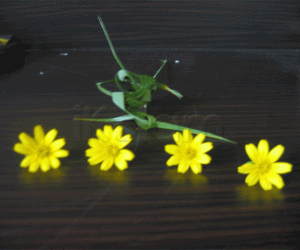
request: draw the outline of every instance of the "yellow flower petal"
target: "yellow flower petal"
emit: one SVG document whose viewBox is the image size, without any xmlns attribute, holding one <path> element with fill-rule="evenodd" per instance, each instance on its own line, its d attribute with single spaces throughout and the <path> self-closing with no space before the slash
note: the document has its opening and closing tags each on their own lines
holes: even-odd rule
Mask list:
<svg viewBox="0 0 300 250">
<path fill-rule="evenodd" d="M 260 159 L 266 159 L 267 156 L 269 152 L 269 145 L 267 141 L 267 140 L 262 139 L 258 144 L 257 150 L 259 154 Z"/>
<path fill-rule="evenodd" d="M 201 164 L 197 163 L 199 164 L 192 164 L 191 167 L 192 171 L 196 174 L 201 173 L 202 172 L 202 168 Z"/>
<path fill-rule="evenodd" d="M 212 142 L 208 142 L 201 144 L 199 147 L 199 149 L 201 153 L 205 153 L 209 151 L 213 148 L 213 146 Z"/>
<path fill-rule="evenodd" d="M 55 158 L 52 158 L 50 162 L 50 163 L 52 167 L 52 168 L 56 169 L 60 167 L 61 163 L 59 159 Z"/>
<path fill-rule="evenodd" d="M 165 152 L 170 153 L 168 154 L 174 155 L 179 153 L 179 147 L 177 145 L 173 144 L 167 144 L 169 145 L 165 145 Z"/>
<path fill-rule="evenodd" d="M 182 134 L 179 132 L 177 132 L 173 134 L 173 138 L 175 142 L 179 147 L 181 143 L 183 139 L 183 138 Z"/>
<path fill-rule="evenodd" d="M 34 148 L 36 147 L 36 143 L 32 137 L 30 137 L 27 133 L 21 132 L 23 133 L 19 134 L 19 138 L 22 144 L 31 147 L 29 148 Z"/>
<path fill-rule="evenodd" d="M 210 156 L 206 154 L 200 154 L 197 158 L 197 162 L 201 163 L 202 164 L 209 164 L 211 161 L 212 160 Z"/>
<path fill-rule="evenodd" d="M 115 163 L 116 167 L 120 170 L 123 171 L 123 170 L 128 168 L 128 164 L 125 160 L 119 159 L 117 160 L 116 158 Z"/>
<path fill-rule="evenodd" d="M 35 158 L 31 155 L 26 156 L 21 162 L 20 165 L 23 169 L 24 168 L 30 166 L 33 161 L 34 163 Z"/>
<path fill-rule="evenodd" d="M 104 128 L 104 133 L 107 138 L 113 138 L 113 129 L 111 125 L 105 125 Z"/>
<path fill-rule="evenodd" d="M 88 163 L 91 165 L 96 165 L 102 162 L 105 158 L 104 156 L 103 158 L 97 157 L 93 157 L 88 159 Z"/>
<path fill-rule="evenodd" d="M 89 158 L 88 161 L 89 164 L 92 165 L 97 165 L 103 161 L 104 160 L 100 160 L 97 158 Z"/>
<path fill-rule="evenodd" d="M 178 155 L 174 155 L 173 157 L 172 155 L 166 163 L 167 167 L 168 166 L 178 165 L 180 161 L 180 157 Z"/>
<path fill-rule="evenodd" d="M 107 155 L 102 153 L 103 152 L 96 152 L 98 153 L 93 153 L 88 160 L 88 161 L 91 165 L 95 165 L 103 161 L 107 158 Z"/>
<path fill-rule="evenodd" d="M 267 178 L 265 174 L 261 174 L 259 178 L 259 182 L 261 186 L 264 190 L 270 190 L 272 189 L 272 185 L 271 184 Z"/>
<path fill-rule="evenodd" d="M 132 138 L 130 134 L 124 136 L 120 139 L 119 143 L 119 147 L 122 148 L 128 145 L 132 140 Z"/>
<path fill-rule="evenodd" d="M 21 161 L 20 166 L 21 168 L 25 168 L 29 167 L 29 166 L 31 163 L 31 156 L 28 156 L 24 157 L 25 158 Z"/>
<path fill-rule="evenodd" d="M 113 166 L 114 162 L 113 158 L 109 158 L 105 159 L 102 163 L 100 167 L 101 170 L 106 171 L 107 171 Z"/>
<path fill-rule="evenodd" d="M 123 127 L 119 125 L 120 126 L 117 126 L 113 132 L 113 137 L 116 139 L 121 139 L 123 131 Z"/>
<path fill-rule="evenodd" d="M 194 147 L 201 144 L 205 139 L 205 135 L 202 133 L 201 133 L 197 135 L 196 136 L 193 141 L 192 143 L 192 147 Z"/>
<path fill-rule="evenodd" d="M 120 160 L 119 159 L 130 161 L 133 160 L 135 156 L 133 152 L 127 149 L 123 149 L 121 150 L 120 150 L 116 158 L 116 159 Z"/>
<path fill-rule="evenodd" d="M 269 153 L 268 155 L 268 159 L 269 163 L 273 163 L 277 161 L 282 155 L 284 151 L 284 147 L 282 145 L 278 145 L 272 149 Z"/>
<path fill-rule="evenodd" d="M 32 154 L 30 153 L 34 152 L 32 148 L 30 146 L 19 143 L 16 143 L 14 146 L 14 151 L 20 154 L 27 155 Z"/>
<path fill-rule="evenodd" d="M 60 150 L 54 152 L 53 155 L 55 157 L 60 158 L 67 157 L 69 155 L 69 151 L 64 149 L 60 149 Z"/>
<path fill-rule="evenodd" d="M 97 129 L 96 131 L 96 135 L 100 141 L 104 141 L 107 142 L 108 140 L 108 138 L 107 137 L 101 129 Z M 92 139 L 94 139 L 93 137 Z"/>
<path fill-rule="evenodd" d="M 86 156 L 89 157 L 94 160 L 94 159 L 97 160 L 95 159 L 99 160 L 99 162 L 103 161 L 106 157 L 107 159 L 107 154 L 104 153 L 106 152 L 100 151 L 96 151 L 92 148 L 91 148 L 87 150 L 86 151 Z"/>
<path fill-rule="evenodd" d="M 183 139 L 185 142 L 189 142 L 193 140 L 193 136 L 190 130 L 188 129 L 184 129 L 183 132 Z"/>
<path fill-rule="evenodd" d="M 39 162 L 35 162 L 33 163 L 29 166 L 29 170 L 28 171 L 33 173 L 37 171 L 39 167 Z"/>
<path fill-rule="evenodd" d="M 248 156 L 251 160 L 252 162 L 256 163 L 257 161 L 258 153 L 256 148 L 255 145 L 251 143 L 252 144 L 247 144 L 245 147 L 246 152 Z"/>
<path fill-rule="evenodd" d="M 255 170 L 252 172 L 246 177 L 245 182 L 246 183 L 250 186 L 252 186 L 256 184 L 258 182 L 259 178 L 259 171 L 257 170 Z"/>
<path fill-rule="evenodd" d="M 91 157 L 95 154 L 98 153 L 96 152 L 98 151 L 93 148 L 88 148 L 90 149 L 85 150 L 85 156 L 90 157 Z"/>
<path fill-rule="evenodd" d="M 41 162 L 41 170 L 44 172 L 46 172 L 50 170 L 51 166 L 50 167 L 50 162 L 48 158 L 43 158 Z"/>
<path fill-rule="evenodd" d="M 238 173 L 244 174 L 248 174 L 252 172 L 256 169 L 257 169 L 257 166 L 251 162 L 250 163 L 246 163 L 239 167 L 238 168 Z"/>
<path fill-rule="evenodd" d="M 180 173 L 185 173 L 189 168 L 189 164 L 186 162 L 180 162 L 178 166 L 178 170 L 176 170 Z"/>
<path fill-rule="evenodd" d="M 59 138 L 61 139 L 58 139 L 52 142 L 50 145 L 51 150 L 54 151 L 58 150 L 63 147 L 66 143 L 64 138 Z"/>
<path fill-rule="evenodd" d="M 34 127 L 34 136 L 35 140 L 37 143 L 41 143 L 44 139 L 44 131 L 41 125 L 38 125 Z"/>
<path fill-rule="evenodd" d="M 96 147 L 100 149 L 102 144 L 103 143 L 99 142 L 101 141 L 95 138 L 90 138 L 88 141 L 88 145 L 93 148 Z"/>
<path fill-rule="evenodd" d="M 50 130 L 46 135 L 45 138 L 45 145 L 50 145 L 54 140 L 58 133 L 59 132 L 55 129 Z"/>
<path fill-rule="evenodd" d="M 292 164 L 284 162 L 276 162 L 271 165 L 273 170 L 274 170 L 274 172 L 281 174 L 291 172 L 292 170 Z"/>
<path fill-rule="evenodd" d="M 269 181 L 279 189 L 283 188 L 284 184 L 284 182 L 281 176 L 273 172 L 272 172 L 267 175 L 266 176 Z"/>
</svg>

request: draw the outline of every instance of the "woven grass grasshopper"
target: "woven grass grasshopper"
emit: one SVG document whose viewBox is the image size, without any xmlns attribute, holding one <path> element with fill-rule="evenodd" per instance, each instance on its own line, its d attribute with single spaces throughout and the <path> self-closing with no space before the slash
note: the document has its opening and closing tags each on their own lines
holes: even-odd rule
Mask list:
<svg viewBox="0 0 300 250">
<path fill-rule="evenodd" d="M 126 69 L 117 55 L 105 26 L 100 16 L 97 17 L 99 21 L 108 42 L 112 53 L 114 57 L 121 69 L 117 73 L 114 79 L 96 83 L 96 85 L 100 91 L 107 95 L 111 96 L 113 103 L 128 114 L 122 116 L 111 118 L 90 119 L 76 118 L 76 120 L 94 121 L 103 122 L 116 122 L 128 120 L 135 120 L 138 126 L 145 130 L 153 128 L 157 128 L 181 131 L 188 128 L 165 122 L 157 121 L 155 117 L 147 113 L 141 112 L 141 109 L 147 105 L 147 103 L 151 101 L 152 92 L 159 88 L 166 90 L 170 92 L 179 98 L 183 97 L 179 92 L 170 88 L 166 85 L 158 82 L 156 79 L 159 74 L 164 68 L 168 60 L 162 60 L 163 64 L 158 70 L 153 77 L 145 75 L 141 75 L 131 72 Z M 234 142 L 223 137 L 199 130 L 189 128 L 190 131 L 195 134 L 203 133 L 207 137 L 213 138 L 228 142 L 234 143 Z M 112 92 L 106 89 L 102 85 L 105 84 L 115 84 L 122 91 L 116 92 Z"/>
</svg>

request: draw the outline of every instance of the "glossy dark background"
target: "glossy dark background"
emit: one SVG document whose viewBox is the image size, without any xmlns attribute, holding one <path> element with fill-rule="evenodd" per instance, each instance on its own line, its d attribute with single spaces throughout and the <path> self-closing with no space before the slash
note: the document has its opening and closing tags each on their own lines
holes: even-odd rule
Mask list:
<svg viewBox="0 0 300 250">
<path fill-rule="evenodd" d="M 299 1 L 130 1 L 5 1 L 0 2 L 0 34 L 14 34 L 16 43 L 10 50 L 1 50 L 0 128 L 1 147 L 0 154 L 0 243 L 2 248 L 35 248 L 42 249 L 65 248 L 264 248 L 297 249 L 299 225 L 299 121 L 299 79 L 300 5 Z M 109 97 L 97 90 L 95 82 L 112 79 L 119 68 L 112 55 L 96 16 L 101 15 L 119 56 L 126 68 L 139 74 L 153 75 L 161 64 L 160 60 L 167 59 L 170 63 L 160 80 L 183 94 L 184 98 L 180 100 L 159 89 L 146 110 L 161 120 L 192 127 L 218 134 L 238 142 L 234 145 L 214 141 L 211 164 L 204 166 L 202 174 L 196 175 L 190 172 L 183 175 L 177 173 L 175 168 L 167 168 L 165 163 L 170 156 L 164 152 L 164 144 L 172 143 L 172 131 L 158 130 L 142 131 L 132 122 L 121 123 L 125 133 L 132 133 L 133 140 L 129 147 L 137 155 L 127 170 L 102 172 L 97 167 L 88 166 L 84 153 L 88 138 L 94 137 L 96 128 L 102 128 L 104 124 L 73 121 L 75 117 L 112 117 L 124 114 L 114 106 Z M 63 159 L 60 169 L 42 173 L 30 174 L 18 166 L 23 156 L 14 153 L 12 149 L 22 131 L 32 135 L 33 126 L 41 123 L 46 131 L 57 127 L 60 137 L 66 137 L 70 157 Z M 285 152 L 280 160 L 293 163 L 293 172 L 283 176 L 286 186 L 281 190 L 263 191 L 260 186 L 248 187 L 244 184 L 245 175 L 237 174 L 237 167 L 249 160 L 243 149 L 246 143 L 257 144 L 260 139 L 268 139 L 271 148 L 279 144 L 285 145 Z"/>
</svg>

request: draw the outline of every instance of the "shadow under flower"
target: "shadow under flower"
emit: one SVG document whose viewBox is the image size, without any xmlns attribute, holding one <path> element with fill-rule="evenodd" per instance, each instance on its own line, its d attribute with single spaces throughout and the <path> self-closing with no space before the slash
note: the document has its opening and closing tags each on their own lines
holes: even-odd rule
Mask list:
<svg viewBox="0 0 300 250">
<path fill-rule="evenodd" d="M 28 185 L 32 187 L 39 186 L 44 186 L 46 187 L 50 185 L 48 184 L 52 184 L 63 183 L 67 174 L 67 168 L 61 167 L 57 169 L 52 169 L 48 172 L 44 172 L 40 170 L 34 173 L 29 172 L 28 169 L 22 169 L 20 175 L 19 173 L 19 178 L 23 183 Z"/>
<path fill-rule="evenodd" d="M 129 173 L 125 170 L 126 171 L 122 171 L 118 170 L 114 165 L 110 170 L 106 171 L 100 170 L 99 164 L 95 165 L 88 165 L 88 168 L 91 174 L 91 175 L 95 177 L 101 181 L 110 182 L 108 183 L 113 183 L 114 185 L 121 186 L 128 184 L 129 180 L 130 180 Z"/>
<path fill-rule="evenodd" d="M 284 194 L 283 194 L 281 189 L 274 187 L 270 190 L 266 191 L 262 189 L 258 182 L 256 185 L 252 186 L 248 186 L 245 184 L 238 187 L 236 189 L 239 200 L 239 201 L 252 203 L 256 205 L 258 204 L 262 204 L 267 203 L 267 204 L 274 203 L 282 203 L 284 200 Z"/>
<path fill-rule="evenodd" d="M 190 169 L 186 172 L 184 174 L 180 173 L 177 172 L 177 168 L 175 169 L 167 169 L 166 173 L 164 177 L 167 180 L 172 182 L 172 184 L 179 184 L 183 186 L 203 187 L 205 187 L 208 182 L 208 181 L 207 177 L 202 175 L 201 173 L 199 174 L 194 174 Z"/>
</svg>

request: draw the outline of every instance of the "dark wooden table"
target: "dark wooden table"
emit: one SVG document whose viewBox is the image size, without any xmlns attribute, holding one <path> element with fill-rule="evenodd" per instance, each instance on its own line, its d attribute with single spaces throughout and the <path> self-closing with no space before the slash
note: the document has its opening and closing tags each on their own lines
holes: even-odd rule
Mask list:
<svg viewBox="0 0 300 250">
<path fill-rule="evenodd" d="M 85 5 L 67 3 L 67 7 L 41 1 L 13 5 L 13 1 L 3 1 L 0 13 L 6 33 L 13 33 L 31 48 L 20 55 L 21 65 L 1 75 L 0 124 L 1 145 L 0 156 L 0 247 L 25 249 L 86 248 L 261 248 L 297 249 L 300 216 L 299 203 L 300 190 L 299 179 L 300 154 L 299 77 L 299 16 L 295 1 L 265 1 L 261 2 L 243 1 L 176 1 L 134 1 L 130 8 L 125 1 L 103 1 L 101 9 L 94 0 Z M 103 128 L 104 123 L 74 121 L 75 117 L 112 117 L 125 114 L 112 103 L 110 98 L 97 90 L 95 82 L 112 79 L 119 68 L 111 54 L 96 18 L 99 11 L 105 21 L 121 59 L 127 68 L 139 74 L 154 75 L 164 58 L 170 61 L 164 75 L 160 80 L 185 95 L 182 101 L 159 89 L 146 111 L 162 120 L 215 133 L 237 142 L 233 144 L 213 141 L 212 162 L 204 166 L 202 174 L 196 175 L 189 171 L 185 174 L 177 173 L 176 167 L 168 168 L 166 162 L 170 156 L 164 152 L 164 145 L 173 143 L 172 131 L 155 129 L 143 131 L 133 122 L 121 122 L 125 133 L 131 133 L 134 141 L 128 146 L 136 155 L 126 171 L 100 171 L 98 167 L 89 166 L 84 151 L 88 148 L 87 140 L 95 135 L 96 128 Z M 58 128 L 58 137 L 66 138 L 69 157 L 62 159 L 62 167 L 45 173 L 39 172 L 32 174 L 18 166 L 23 157 L 15 153 L 13 147 L 22 131 L 32 135 L 33 127 L 39 123 L 48 131 L 52 128 Z M 248 161 L 244 148 L 247 143 L 257 144 L 262 139 L 268 139 L 271 148 L 281 143 L 286 149 L 280 160 L 293 163 L 293 172 L 283 175 L 285 186 L 282 190 L 263 191 L 259 185 L 248 187 L 244 182 L 246 175 L 237 174 L 237 167 Z M 40 25 L 36 20 L 42 16 L 45 23 Z M 220 32 L 232 24 L 226 34 Z M 144 17 L 148 12 L 149 20 Z"/>
</svg>

